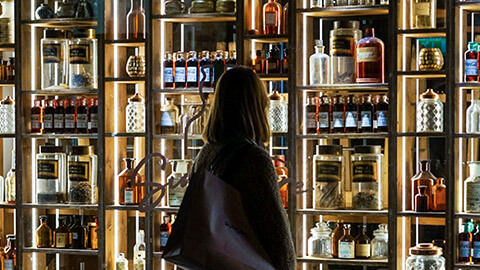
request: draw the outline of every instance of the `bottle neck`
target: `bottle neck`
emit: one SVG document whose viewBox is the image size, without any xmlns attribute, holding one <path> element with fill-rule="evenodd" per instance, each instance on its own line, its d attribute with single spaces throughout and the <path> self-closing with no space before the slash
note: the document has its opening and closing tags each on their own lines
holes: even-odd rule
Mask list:
<svg viewBox="0 0 480 270">
<path fill-rule="evenodd" d="M 125 161 L 125 165 L 128 170 L 129 170 L 133 169 L 134 165 L 134 160 L 130 159 L 126 159 Z"/>
<path fill-rule="evenodd" d="M 143 0 L 131 0 L 131 6 L 133 11 L 133 9 L 137 10 L 141 9 L 143 6 Z"/>
<path fill-rule="evenodd" d="M 420 165 L 420 169 L 422 172 L 426 172 L 430 171 L 430 162 L 423 161 L 425 162 L 421 162 Z"/>
<path fill-rule="evenodd" d="M 366 28 L 365 33 L 365 37 L 374 37 L 374 28 Z"/>
</svg>

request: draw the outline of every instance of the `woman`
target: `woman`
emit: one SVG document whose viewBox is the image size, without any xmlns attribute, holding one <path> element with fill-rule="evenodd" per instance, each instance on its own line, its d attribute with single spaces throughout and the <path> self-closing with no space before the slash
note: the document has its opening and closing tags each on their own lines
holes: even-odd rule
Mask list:
<svg viewBox="0 0 480 270">
<path fill-rule="evenodd" d="M 243 205 L 253 230 L 257 238 L 262 245 L 275 269 L 295 269 L 295 253 L 292 238 L 285 211 L 282 206 L 277 179 L 271 159 L 263 144 L 269 140 L 270 132 L 267 120 L 267 113 L 269 101 L 263 84 L 250 68 L 236 67 L 226 72 L 217 83 L 213 105 L 204 131 L 203 138 L 206 143 L 195 160 L 194 171 L 197 173 L 209 168 L 216 156 L 220 153 L 231 152 L 235 149 L 235 155 L 230 159 L 225 158 L 217 163 L 215 173 L 222 179 L 226 181 L 241 194 Z M 226 160 L 231 160 L 227 165 Z"/>
</svg>

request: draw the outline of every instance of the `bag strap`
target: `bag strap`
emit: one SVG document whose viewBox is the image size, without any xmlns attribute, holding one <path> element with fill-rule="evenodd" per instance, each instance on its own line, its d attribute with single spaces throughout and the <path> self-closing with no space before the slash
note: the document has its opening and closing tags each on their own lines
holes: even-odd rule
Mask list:
<svg viewBox="0 0 480 270">
<path fill-rule="evenodd" d="M 217 171 L 219 168 L 220 164 L 227 164 L 227 167 L 228 166 L 235 156 L 238 151 L 239 150 L 245 146 L 249 144 L 257 145 L 254 141 L 249 139 L 245 139 L 245 140 L 235 142 L 231 142 L 221 146 L 221 150 L 216 154 L 209 168 L 209 172 L 215 175 L 217 175 Z"/>
</svg>

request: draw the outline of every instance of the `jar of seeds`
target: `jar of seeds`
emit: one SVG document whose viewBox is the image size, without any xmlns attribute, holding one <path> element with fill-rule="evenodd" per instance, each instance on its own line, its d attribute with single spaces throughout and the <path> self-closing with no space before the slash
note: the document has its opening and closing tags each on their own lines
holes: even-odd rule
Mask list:
<svg viewBox="0 0 480 270">
<path fill-rule="evenodd" d="M 97 181 L 98 159 L 93 150 L 93 146 L 74 146 L 69 150 L 68 161 L 68 199 L 69 203 L 78 204 L 96 204 L 98 201 Z"/>
</svg>

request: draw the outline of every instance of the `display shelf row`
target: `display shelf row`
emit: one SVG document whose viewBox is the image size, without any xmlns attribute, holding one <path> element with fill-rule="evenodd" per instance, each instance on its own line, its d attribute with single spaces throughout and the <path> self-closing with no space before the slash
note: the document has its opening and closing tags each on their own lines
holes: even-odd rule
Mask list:
<svg viewBox="0 0 480 270">
<path fill-rule="evenodd" d="M 388 15 L 388 5 L 355 5 L 353 6 L 336 6 L 320 8 L 316 7 L 310 8 L 306 8 L 296 9 L 297 13 L 299 13 L 309 17 L 321 17 L 322 19 L 326 19 L 330 18 L 332 19 L 336 19 L 340 17 L 360 17 L 373 16 Z"/>
<path fill-rule="evenodd" d="M 301 257 L 297 258 L 297 262 L 300 263 L 318 263 L 318 264 L 322 263 L 340 265 L 356 266 L 360 265 L 367 266 L 384 266 L 384 267 L 388 265 L 388 260 L 386 259 L 351 259 L 329 258 L 323 258 L 311 257 L 307 256 L 305 257 Z"/>
</svg>

